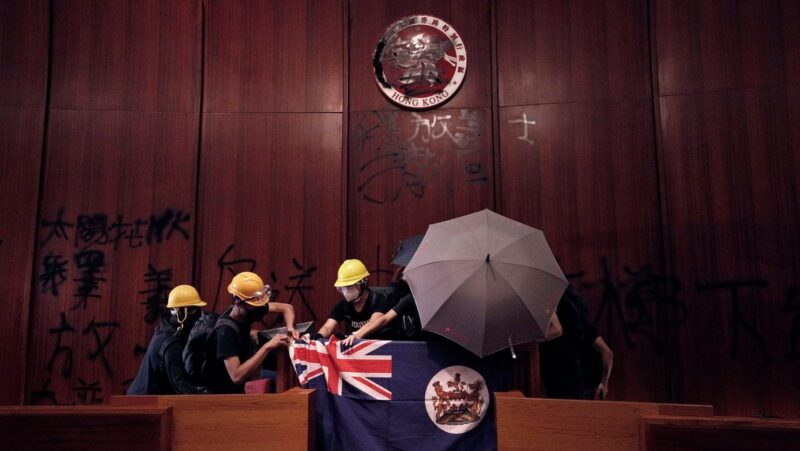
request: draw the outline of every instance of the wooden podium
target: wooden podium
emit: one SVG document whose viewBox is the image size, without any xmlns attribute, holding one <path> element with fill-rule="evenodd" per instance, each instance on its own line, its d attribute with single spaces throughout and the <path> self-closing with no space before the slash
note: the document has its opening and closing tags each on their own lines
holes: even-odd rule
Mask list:
<svg viewBox="0 0 800 451">
<path fill-rule="evenodd" d="M 182 395 L 160 396 L 111 396 L 111 407 L 166 408 L 171 409 L 171 450 L 208 450 L 231 449 L 243 450 L 252 449 L 307 450 L 315 448 L 315 417 L 314 390 L 294 388 L 283 393 L 258 395 Z"/>
<path fill-rule="evenodd" d="M 772 420 L 715 416 L 711 405 L 693 405 L 603 401 L 562 400 L 539 398 L 526 398 L 519 392 L 499 393 L 495 393 L 497 421 L 498 450 L 545 450 L 552 451 L 585 449 L 614 451 L 655 450 L 663 451 L 728 449 L 747 450 L 800 450 L 800 421 Z"/>
</svg>

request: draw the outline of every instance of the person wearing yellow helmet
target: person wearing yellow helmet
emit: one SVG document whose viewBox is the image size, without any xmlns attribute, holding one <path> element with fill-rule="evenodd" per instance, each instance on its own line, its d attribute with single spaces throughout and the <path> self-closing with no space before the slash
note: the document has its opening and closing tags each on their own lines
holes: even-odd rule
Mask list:
<svg viewBox="0 0 800 451">
<path fill-rule="evenodd" d="M 163 319 L 157 328 L 149 344 L 136 376 L 126 392 L 130 395 L 165 394 L 187 394 L 208 393 L 204 387 L 195 386 L 190 380 L 185 370 L 182 353 L 192 327 L 202 313 L 201 308 L 207 305 L 200 297 L 196 289 L 189 285 L 178 285 L 169 292 L 167 307 L 171 313 L 170 317 Z"/>
<path fill-rule="evenodd" d="M 250 272 L 243 272 L 234 276 L 228 287 L 228 291 L 232 298 L 232 305 L 220 317 L 211 336 L 211 349 L 215 350 L 207 376 L 210 388 L 214 393 L 240 393 L 244 391 L 244 383 L 259 374 L 264 360 L 270 351 L 282 346 L 288 346 L 292 338 L 298 338 L 299 334 L 294 327 L 294 310 L 290 304 L 270 301 L 271 289 L 257 274 Z M 253 351 L 253 342 L 251 338 L 251 327 L 253 323 L 262 319 L 268 313 L 283 313 L 289 335 L 279 334 Z"/>
<path fill-rule="evenodd" d="M 347 259 L 340 266 L 334 286 L 344 299 L 335 305 L 324 325 L 320 328 L 319 333 L 322 337 L 329 337 L 339 323 L 343 323 L 346 334 L 350 335 L 369 322 L 371 318 L 378 316 L 387 312 L 389 305 L 386 296 L 382 294 L 369 289 L 368 280 L 369 273 L 365 265 L 359 259 Z"/>
</svg>

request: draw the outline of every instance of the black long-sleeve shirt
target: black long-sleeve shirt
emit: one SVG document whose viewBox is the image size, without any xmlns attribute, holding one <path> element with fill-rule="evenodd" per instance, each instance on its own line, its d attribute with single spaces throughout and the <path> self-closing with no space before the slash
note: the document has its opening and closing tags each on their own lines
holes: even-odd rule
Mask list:
<svg viewBox="0 0 800 451">
<path fill-rule="evenodd" d="M 177 324 L 174 318 L 169 318 L 162 321 L 151 340 L 136 377 L 127 390 L 127 395 L 180 394 L 193 394 L 206 392 L 204 388 L 195 386 L 189 379 L 185 369 L 182 357 L 182 351 L 192 324 L 186 324 L 184 333 L 176 336 Z"/>
</svg>

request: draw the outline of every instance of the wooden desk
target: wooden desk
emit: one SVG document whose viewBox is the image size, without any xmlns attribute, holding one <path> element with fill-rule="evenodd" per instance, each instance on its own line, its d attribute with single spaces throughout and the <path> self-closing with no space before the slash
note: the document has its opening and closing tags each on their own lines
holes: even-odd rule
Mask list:
<svg viewBox="0 0 800 451">
<path fill-rule="evenodd" d="M 314 390 L 295 388 L 284 393 L 257 395 L 182 395 L 160 396 L 111 396 L 111 406 L 172 408 L 172 450 L 262 449 L 304 450 L 315 449 L 315 417 Z"/>
<path fill-rule="evenodd" d="M 0 441 L 3 449 L 48 450 L 109 450 L 113 449 L 136 450 L 168 450 L 170 446 L 170 411 L 169 407 L 137 408 L 118 408 L 99 406 L 29 406 L 27 407 L 0 407 Z"/>
<path fill-rule="evenodd" d="M 296 374 L 290 359 L 288 351 L 286 348 L 281 348 L 273 352 L 277 352 L 277 367 L 276 371 L 277 375 L 277 379 L 275 382 L 275 390 L 277 394 L 299 386 L 299 381 Z"/>
<path fill-rule="evenodd" d="M 756 451 L 767 450 L 774 451 L 800 450 L 800 422 L 783 420 L 725 417 L 702 418 L 684 417 L 643 416 L 641 426 L 642 449 L 649 451 L 680 451 L 717 449 L 721 450 Z"/>
<path fill-rule="evenodd" d="M 562 400 L 520 397 L 518 393 L 497 393 L 496 397 L 498 448 L 504 450 L 569 450 L 584 449 L 618 451 L 641 449 L 640 426 L 642 415 L 675 415 L 713 417 L 713 406 L 625 402 Z"/>
</svg>

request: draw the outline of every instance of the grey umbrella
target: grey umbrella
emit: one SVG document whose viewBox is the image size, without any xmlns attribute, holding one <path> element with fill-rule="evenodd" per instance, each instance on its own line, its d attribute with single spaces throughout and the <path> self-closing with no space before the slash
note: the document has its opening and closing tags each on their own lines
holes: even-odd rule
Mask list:
<svg viewBox="0 0 800 451">
<path fill-rule="evenodd" d="M 423 329 L 443 336 L 461 345 L 480 357 L 513 345 L 543 339 L 557 304 L 567 285 L 567 280 L 552 253 L 542 231 L 512 220 L 488 210 L 478 212 L 443 222 L 430 225 L 419 247 L 405 270 L 405 275 L 416 301 Z"/>
</svg>

